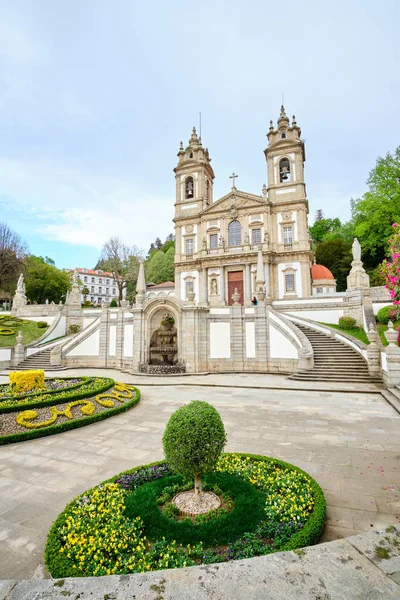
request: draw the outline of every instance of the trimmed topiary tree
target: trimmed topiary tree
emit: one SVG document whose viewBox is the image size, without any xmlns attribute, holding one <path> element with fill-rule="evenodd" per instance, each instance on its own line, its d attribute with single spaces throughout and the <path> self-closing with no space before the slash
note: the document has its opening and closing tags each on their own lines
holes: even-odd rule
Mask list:
<svg viewBox="0 0 400 600">
<path fill-rule="evenodd" d="M 221 418 L 216 409 L 206 402 L 195 400 L 177 410 L 170 418 L 163 436 L 163 442 L 164 454 L 171 468 L 184 476 L 194 478 L 195 497 L 200 500 L 202 488 L 202 478 L 207 471 L 211 470 L 217 461 L 226 443 L 226 435 Z"/>
<path fill-rule="evenodd" d="M 113 298 L 110 303 L 110 308 L 113 308 L 118 307 L 118 304 L 115 298 Z"/>
</svg>

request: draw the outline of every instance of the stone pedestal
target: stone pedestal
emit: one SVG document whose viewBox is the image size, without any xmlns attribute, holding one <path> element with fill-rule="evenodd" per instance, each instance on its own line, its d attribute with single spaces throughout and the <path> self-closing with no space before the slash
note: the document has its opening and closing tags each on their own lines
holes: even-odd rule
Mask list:
<svg viewBox="0 0 400 600">
<path fill-rule="evenodd" d="M 25 360 L 26 356 L 26 351 L 25 347 L 22 343 L 22 334 L 20 330 L 16 339 L 17 343 L 16 345 L 13 349 L 11 360 L 12 366 L 17 366 Z"/>
<path fill-rule="evenodd" d="M 60 345 L 53 347 L 50 353 L 50 364 L 53 366 L 60 366 L 62 365 L 61 356 L 61 345 Z"/>
<path fill-rule="evenodd" d="M 386 347 L 386 369 L 382 371 L 383 379 L 384 383 L 389 387 L 400 386 L 400 348 L 397 344 L 398 331 L 394 330 L 393 324 L 390 320 L 388 324 L 388 329 L 385 333 L 385 336 L 390 345 Z"/>
<path fill-rule="evenodd" d="M 351 270 L 347 278 L 347 291 L 357 290 L 361 290 L 370 287 L 370 282 L 368 274 L 366 273 L 361 260 L 354 260 L 351 264 Z"/>
<path fill-rule="evenodd" d="M 378 377 L 381 375 L 380 352 L 380 346 L 378 345 L 379 337 L 378 333 L 374 327 L 371 322 L 367 335 L 370 343 L 367 349 L 368 366 L 370 375 L 374 377 Z"/>
</svg>

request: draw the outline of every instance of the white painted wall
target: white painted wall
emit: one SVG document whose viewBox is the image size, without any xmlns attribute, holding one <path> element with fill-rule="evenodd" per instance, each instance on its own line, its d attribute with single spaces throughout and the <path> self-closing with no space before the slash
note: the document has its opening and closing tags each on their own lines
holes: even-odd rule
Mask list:
<svg viewBox="0 0 400 600">
<path fill-rule="evenodd" d="M 39 316 L 41 317 L 36 316 L 34 317 L 23 317 L 24 320 L 35 321 L 44 321 L 48 323 L 50 325 L 52 324 L 55 318 L 54 316 Z"/>
<path fill-rule="evenodd" d="M 116 327 L 115 325 L 111 325 L 109 331 L 110 335 L 109 340 L 109 346 L 108 350 L 109 356 L 116 356 Z"/>
<path fill-rule="evenodd" d="M 382 351 L 381 354 L 381 360 L 382 370 L 386 372 L 388 372 L 387 365 L 386 352 Z"/>
<path fill-rule="evenodd" d="M 124 357 L 133 357 L 133 324 L 126 324 L 124 327 L 124 336 L 123 353 Z"/>
<path fill-rule="evenodd" d="M 230 309 L 228 308 L 210 308 L 210 314 L 230 314 Z"/>
<path fill-rule="evenodd" d="M 291 268 L 295 270 L 296 286 L 296 295 L 301 299 L 303 295 L 301 277 L 301 266 L 300 262 L 296 261 L 297 262 L 291 262 L 278 264 L 278 282 L 279 298 L 283 298 L 285 289 L 284 272 L 287 268 Z"/>
<path fill-rule="evenodd" d="M 70 351 L 65 354 L 68 356 L 98 356 L 99 354 L 100 331 L 97 328 L 89 337 L 85 339 L 79 344 Z"/>
<path fill-rule="evenodd" d="M 246 356 L 248 358 L 256 358 L 255 335 L 255 323 L 247 321 L 245 324 Z"/>
<path fill-rule="evenodd" d="M 314 321 L 326 323 L 338 324 L 339 318 L 344 316 L 344 309 L 332 309 L 334 310 L 327 309 L 325 310 L 321 309 L 316 310 L 309 310 L 293 311 L 289 311 L 285 314 L 301 317 Z"/>
<path fill-rule="evenodd" d="M 84 329 L 88 326 L 97 318 L 98 318 L 98 315 L 95 315 L 92 317 L 83 318 L 83 329 Z"/>
<path fill-rule="evenodd" d="M 47 342 L 63 336 L 66 334 L 66 318 L 65 316 L 61 316 L 58 322 L 52 332 L 42 340 L 42 342 L 46 341 Z"/>
<path fill-rule="evenodd" d="M 0 348 L 0 361 L 7 361 L 11 359 L 11 349 L 5 348 Z"/>
<path fill-rule="evenodd" d="M 210 322 L 210 358 L 230 358 L 231 354 L 230 333 L 230 322 L 224 322 L 220 323 L 216 322 Z"/>
<path fill-rule="evenodd" d="M 283 334 L 274 327 L 272 323 L 269 324 L 270 348 L 270 357 L 273 358 L 298 359 L 298 353 L 296 348 L 291 341 L 286 338 Z"/>
</svg>

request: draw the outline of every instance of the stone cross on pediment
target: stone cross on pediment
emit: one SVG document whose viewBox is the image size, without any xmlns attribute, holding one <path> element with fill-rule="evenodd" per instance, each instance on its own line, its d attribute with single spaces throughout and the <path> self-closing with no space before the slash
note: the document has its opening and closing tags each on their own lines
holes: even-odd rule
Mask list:
<svg viewBox="0 0 400 600">
<path fill-rule="evenodd" d="M 233 172 L 231 176 L 228 177 L 233 180 L 233 182 L 232 189 L 236 189 L 235 183 L 235 179 L 239 176 L 237 175 Z"/>
</svg>

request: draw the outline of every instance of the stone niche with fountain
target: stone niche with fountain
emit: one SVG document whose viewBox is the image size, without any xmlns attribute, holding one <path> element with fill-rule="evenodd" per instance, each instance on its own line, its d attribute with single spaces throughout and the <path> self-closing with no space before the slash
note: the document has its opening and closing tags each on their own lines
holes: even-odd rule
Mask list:
<svg viewBox="0 0 400 600">
<path fill-rule="evenodd" d="M 148 355 L 148 362 L 140 365 L 140 372 L 156 374 L 175 374 L 185 372 L 185 366 L 183 362 L 178 360 L 178 334 L 174 318 L 169 312 L 165 312 L 162 316 L 158 327 L 153 332 L 151 336 Z"/>
</svg>

